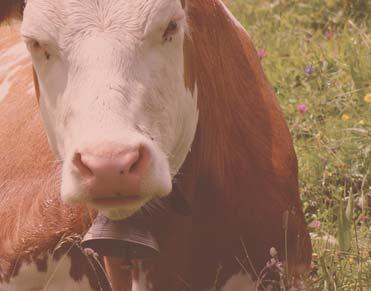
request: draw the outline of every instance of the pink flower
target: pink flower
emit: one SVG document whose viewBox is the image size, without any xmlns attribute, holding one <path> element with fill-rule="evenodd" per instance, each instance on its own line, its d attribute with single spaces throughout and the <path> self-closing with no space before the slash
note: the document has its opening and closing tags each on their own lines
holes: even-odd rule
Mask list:
<svg viewBox="0 0 371 291">
<path fill-rule="evenodd" d="M 316 229 L 319 229 L 321 225 L 321 222 L 318 220 L 314 220 L 308 224 L 308 227 Z"/>
<path fill-rule="evenodd" d="M 333 37 L 333 32 L 331 30 L 327 30 L 325 33 L 325 36 L 327 40 L 331 40 Z"/>
<path fill-rule="evenodd" d="M 296 108 L 299 113 L 303 114 L 309 111 L 309 107 L 305 104 L 298 104 Z"/>
<path fill-rule="evenodd" d="M 263 59 L 263 58 L 267 57 L 267 53 L 265 49 L 258 49 L 257 54 L 259 58 L 259 59 Z"/>
<path fill-rule="evenodd" d="M 311 270 L 315 270 L 316 268 L 316 266 L 314 262 L 311 262 L 310 267 Z"/>
<path fill-rule="evenodd" d="M 359 220 L 363 223 L 368 221 L 366 220 L 370 219 L 365 215 L 361 215 L 359 218 Z"/>
</svg>

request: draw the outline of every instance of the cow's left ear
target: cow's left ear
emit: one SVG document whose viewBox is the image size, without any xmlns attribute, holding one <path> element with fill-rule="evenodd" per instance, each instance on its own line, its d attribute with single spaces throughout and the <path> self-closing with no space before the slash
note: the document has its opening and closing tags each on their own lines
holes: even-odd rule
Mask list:
<svg viewBox="0 0 371 291">
<path fill-rule="evenodd" d="M 0 24 L 4 22 L 5 21 L 12 19 L 21 19 L 23 14 L 23 10 L 25 5 L 25 0 L 1 0 L 0 3 Z"/>
</svg>

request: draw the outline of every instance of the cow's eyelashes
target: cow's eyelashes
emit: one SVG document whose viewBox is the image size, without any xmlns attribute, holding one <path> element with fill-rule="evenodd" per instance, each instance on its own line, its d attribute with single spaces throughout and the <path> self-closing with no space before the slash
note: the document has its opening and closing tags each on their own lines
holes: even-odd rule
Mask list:
<svg viewBox="0 0 371 291">
<path fill-rule="evenodd" d="M 30 41 L 30 46 L 31 44 L 32 49 L 40 49 L 41 47 L 40 43 L 37 41 Z"/>
<path fill-rule="evenodd" d="M 178 31 L 179 29 L 177 21 L 173 20 L 171 20 L 168 25 L 166 29 L 163 34 L 163 41 L 166 42 L 171 42 L 174 36 Z"/>
</svg>

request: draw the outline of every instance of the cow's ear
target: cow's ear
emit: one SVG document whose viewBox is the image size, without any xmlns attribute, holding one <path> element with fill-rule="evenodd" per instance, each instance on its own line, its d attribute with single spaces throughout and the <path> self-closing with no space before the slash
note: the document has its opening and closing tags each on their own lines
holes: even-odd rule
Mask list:
<svg viewBox="0 0 371 291">
<path fill-rule="evenodd" d="M 226 7 L 222 0 L 184 0 L 187 17 L 188 27 L 185 45 L 185 77 L 188 87 L 194 88 L 195 84 L 200 82 L 201 78 L 204 85 L 213 87 L 218 92 L 212 92 L 218 95 L 224 95 L 219 89 L 225 89 L 226 92 L 231 92 L 230 89 L 236 90 L 249 86 L 255 89 L 259 86 L 270 87 L 262 83 L 266 82 L 265 76 L 261 68 L 260 60 L 257 56 L 254 46 L 245 30 L 242 26 L 233 16 Z M 245 77 L 247 72 L 252 76 L 257 76 L 261 84 L 257 84 L 253 82 L 247 84 L 249 80 Z M 242 80 L 240 86 L 233 86 L 237 80 Z"/>
<path fill-rule="evenodd" d="M 23 14 L 23 10 L 25 5 L 25 0 L 1 0 L 0 3 L 0 24 L 4 22 L 5 21 L 12 19 L 21 19 Z"/>
</svg>

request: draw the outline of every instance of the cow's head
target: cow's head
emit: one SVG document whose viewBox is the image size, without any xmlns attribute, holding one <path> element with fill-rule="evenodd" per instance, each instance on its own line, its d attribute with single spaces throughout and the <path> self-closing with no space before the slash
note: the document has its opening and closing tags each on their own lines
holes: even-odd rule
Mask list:
<svg viewBox="0 0 371 291">
<path fill-rule="evenodd" d="M 152 198 L 169 194 L 172 188 L 172 178 L 178 171 L 190 149 L 197 124 L 198 114 L 196 98 L 185 86 L 183 44 L 186 27 L 185 11 L 180 0 L 69 0 L 65 1 L 51 0 L 28 0 L 24 10 L 21 32 L 31 55 L 40 90 L 40 107 L 51 146 L 63 163 L 61 194 L 64 201 L 70 203 L 85 203 L 101 211 L 114 220 L 129 216 Z"/>
</svg>

